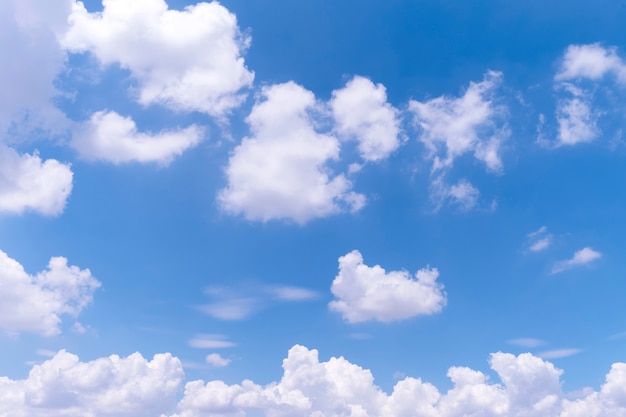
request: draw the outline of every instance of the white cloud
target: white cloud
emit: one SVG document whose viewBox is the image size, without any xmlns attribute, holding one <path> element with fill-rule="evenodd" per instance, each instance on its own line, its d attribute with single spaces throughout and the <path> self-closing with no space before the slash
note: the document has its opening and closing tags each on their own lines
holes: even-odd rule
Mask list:
<svg viewBox="0 0 626 417">
<path fill-rule="evenodd" d="M 60 257 L 51 258 L 47 269 L 33 276 L 26 273 L 22 265 L 0 250 L 0 285 L 3 289 L 0 293 L 0 329 L 8 333 L 18 333 L 27 332 L 40 334 L 46 336 L 52 336 L 61 333 L 60 326 L 62 320 L 61 316 L 66 315 L 76 317 L 93 300 L 93 293 L 101 284 L 93 277 L 88 269 L 82 270 L 75 266 L 68 266 L 66 258 Z"/>
<path fill-rule="evenodd" d="M 443 286 L 436 281 L 439 274 L 436 268 L 427 268 L 419 270 L 413 279 L 407 271 L 392 271 L 388 273 L 380 266 L 369 267 L 363 263 L 363 258 L 360 252 L 355 250 L 339 258 L 339 272 L 332 283 L 331 291 L 337 299 L 329 303 L 329 308 L 334 311 L 340 312 L 346 321 L 353 323 L 375 320 L 383 322 L 387 322 L 405 319 L 419 315 L 433 314 L 442 310 L 446 303 L 446 295 L 443 291 Z"/>
<path fill-rule="evenodd" d="M 602 257 L 602 253 L 596 251 L 589 247 L 586 247 L 578 251 L 577 251 L 571 259 L 560 261 L 555 264 L 552 269 L 552 273 L 554 274 L 579 266 L 587 264 Z"/>
<path fill-rule="evenodd" d="M 466 153 L 473 153 L 474 157 L 484 163 L 489 170 L 498 172 L 502 169 L 500 150 L 501 145 L 510 133 L 502 121 L 507 109 L 496 102 L 496 93 L 502 82 L 502 72 L 489 71 L 485 75 L 484 80 L 478 83 L 472 82 L 461 98 L 452 98 L 443 96 L 423 102 L 411 100 L 409 104 L 409 109 L 414 115 L 414 121 L 421 129 L 420 139 L 426 147 L 433 162 L 432 172 L 451 167 L 456 158 Z"/>
<path fill-rule="evenodd" d="M 564 349 L 555 349 L 541 352 L 536 355 L 540 357 L 546 359 L 555 359 L 567 357 L 580 353 L 583 349 L 568 348 Z"/>
<path fill-rule="evenodd" d="M 89 13 L 81 2 L 75 2 L 69 20 L 70 28 L 60 39 L 61 44 L 70 52 L 91 52 L 104 66 L 117 63 L 130 71 L 139 84 L 139 102 L 145 105 L 159 103 L 175 110 L 204 112 L 216 116 L 222 116 L 240 104 L 246 96 L 239 91 L 252 84 L 254 76 L 245 66 L 242 54 L 249 44 L 249 39 L 240 34 L 235 16 L 217 2 L 201 3 L 187 7 L 182 11 L 168 9 L 168 5 L 162 0 L 105 0 L 103 12 Z"/>
<path fill-rule="evenodd" d="M 555 80 L 560 81 L 582 79 L 599 80 L 609 73 L 614 74 L 619 82 L 626 83 L 626 62 L 619 57 L 615 47 L 605 48 L 596 42 L 595 44 L 579 45 L 570 45 L 567 49 L 562 60 L 560 70 L 555 77 Z"/>
<path fill-rule="evenodd" d="M 260 285 L 240 284 L 233 287 L 217 286 L 207 287 L 204 292 L 214 300 L 210 303 L 198 306 L 198 310 L 215 318 L 226 320 L 242 320 L 250 317 L 270 304 L 276 302 L 296 302 L 309 301 L 319 297 L 318 293 L 312 290 L 300 287 L 273 285 Z"/>
<path fill-rule="evenodd" d="M 582 398 L 575 400 L 564 400 L 563 409 L 560 417 L 586 417 L 590 416 L 597 417 L 618 417 L 626 415 L 626 363 L 614 363 L 606 377 L 606 379 L 599 392 L 592 392 Z"/>
<path fill-rule="evenodd" d="M 411 417 L 505 417 L 601 417 L 626 416 L 626 363 L 614 363 L 599 390 L 587 389 L 578 393 L 562 393 L 562 372 L 551 363 L 529 353 L 514 355 L 500 352 L 492 354 L 489 362 L 499 381 L 493 382 L 482 372 L 465 367 L 451 367 L 447 373 L 453 385 L 446 393 L 420 378 L 406 377 L 397 382 L 389 395 L 374 383 L 373 373 L 341 357 L 321 362 L 317 351 L 297 345 L 292 347 L 283 363 L 283 375 L 280 380 L 263 386 L 249 380 L 231 386 L 220 380 L 187 382 L 176 413 L 171 414 L 184 373 L 181 362 L 170 354 L 157 354 L 150 362 L 137 353 L 124 358 L 114 355 L 83 363 L 74 355 L 61 351 L 40 365 L 34 365 L 27 379 L 15 380 L 0 376 L 0 415 L 15 417 L 148 417 L 267 416 L 355 417 L 376 416 Z"/>
<path fill-rule="evenodd" d="M 264 88 L 262 92 L 264 100 L 256 103 L 247 119 L 253 135 L 242 140 L 232 153 L 226 171 L 228 186 L 219 193 L 218 200 L 225 211 L 232 214 L 242 214 L 247 220 L 267 221 L 273 219 L 289 219 L 301 224 L 313 219 L 330 215 L 346 210 L 357 211 L 365 205 L 365 196 L 351 192 L 352 183 L 342 174 L 333 175 L 327 163 L 339 159 L 340 144 L 335 137 L 317 132 L 311 113 L 318 106 L 313 93 L 292 82 Z"/>
<path fill-rule="evenodd" d="M 56 41 L 56 34 L 65 31 L 67 24 L 67 18 L 71 9 L 72 0 L 60 0 L 53 3 L 46 0 L 5 0 L 0 3 L 0 52 L 6 63 L 0 66 L 0 82 L 2 89 L 0 96 L 0 141 L 5 141 L 7 130 L 16 130 L 23 135 L 30 135 L 34 130 L 55 131 L 64 130 L 66 120 L 62 113 L 53 105 L 51 99 L 59 93 L 52 84 L 64 65 L 65 55 Z M 28 137 L 19 137 L 12 139 L 23 140 Z"/>
<path fill-rule="evenodd" d="M 552 237 L 550 236 L 546 236 L 535 241 L 529 246 L 529 250 L 533 252 L 538 252 L 546 249 L 550 246 L 552 241 Z"/>
<path fill-rule="evenodd" d="M 626 364 L 614 363 L 601 390 L 588 392 L 584 398 L 571 402 L 562 391 L 560 378 L 563 372 L 550 363 L 528 353 L 517 356 L 499 352 L 491 355 L 490 364 L 501 382 L 492 383 L 484 373 L 466 367 L 453 367 L 447 372 L 454 386 L 443 394 L 435 386 L 418 378 L 406 377 L 396 383 L 391 394 L 387 394 L 375 385 L 372 373 L 340 357 L 321 362 L 316 351 L 296 344 L 283 362 L 284 373 L 280 381 L 263 386 L 246 379 L 240 384 L 229 385 L 219 380 L 205 382 L 199 380 L 186 383 L 184 398 L 179 402 L 178 413 L 170 417 L 235 416 L 260 415 L 270 416 L 353 417 L 376 416 L 411 417 L 455 417 L 480 416 L 535 417 L 556 416 L 564 417 L 621 416 L 626 414 Z M 586 414 L 574 413 L 580 409 L 598 411 Z"/>
<path fill-rule="evenodd" d="M 400 123 L 397 110 L 387 102 L 386 89 L 381 83 L 376 85 L 367 78 L 356 76 L 346 84 L 344 88 L 333 92 L 330 104 L 336 124 L 335 131 L 341 136 L 358 141 L 358 147 L 361 157 L 368 161 L 377 161 L 386 158 L 400 146 Z"/>
<path fill-rule="evenodd" d="M 47 361 L 32 368 L 27 379 L 17 381 L 0 376 L 0 415 L 15 417 L 50 417 L 54 416 L 75 417 L 154 417 L 171 411 L 183 376 L 182 364 L 170 354 L 157 354 L 150 362 L 137 353 L 124 358 L 115 355 L 89 362 L 80 362 L 78 357 L 65 351 L 60 351 Z"/>
<path fill-rule="evenodd" d="M 553 235 L 547 232 L 547 227 L 542 225 L 538 230 L 528 234 L 529 242 L 528 246 L 528 250 L 532 252 L 539 252 L 544 250 L 548 248 L 552 243 Z"/>
<path fill-rule="evenodd" d="M 224 367 L 230 364 L 231 360 L 223 357 L 217 353 L 212 353 L 208 355 L 207 355 L 205 359 L 206 363 L 213 367 Z"/>
<path fill-rule="evenodd" d="M 77 132 L 72 141 L 72 145 L 79 153 L 81 157 L 90 160 L 100 160 L 118 164 L 136 161 L 141 163 L 156 162 L 162 165 L 167 165 L 177 156 L 181 155 L 184 151 L 197 145 L 203 138 L 203 130 L 195 125 L 186 128 L 173 131 L 166 131 L 156 134 L 138 133 L 136 123 L 129 117 L 123 117 L 115 112 L 95 112 L 87 123 Z"/>
<path fill-rule="evenodd" d="M 68 163 L 64 164 L 54 159 L 42 160 L 37 153 L 20 155 L 13 149 L 0 144 L 0 213 L 8 213 L 19 214 L 25 211 L 35 211 L 45 215 L 53 216 L 62 213 L 72 189 L 73 174 Z"/>
<path fill-rule="evenodd" d="M 217 349 L 233 347 L 237 345 L 235 342 L 229 341 L 227 337 L 223 335 L 215 334 L 198 334 L 193 338 L 189 341 L 189 345 L 194 348 L 203 349 Z"/>
<path fill-rule="evenodd" d="M 434 202 L 437 209 L 438 209 L 446 203 L 448 202 L 457 206 L 462 210 L 470 210 L 478 204 L 478 200 L 480 196 L 480 191 L 476 188 L 468 181 L 464 179 L 459 180 L 456 184 L 452 185 L 447 184 L 443 176 L 439 176 L 432 180 L 431 187 L 431 198 Z"/>
<path fill-rule="evenodd" d="M 569 145 L 590 142 L 598 138 L 601 134 L 598 124 L 599 115 L 603 112 L 596 111 L 593 106 L 594 88 L 587 86 L 582 82 L 589 81 L 597 85 L 607 74 L 613 74 L 618 84 L 626 85 L 626 62 L 617 55 L 616 48 L 605 48 L 596 43 L 584 45 L 570 45 L 563 56 L 558 73 L 555 76 L 555 88 L 559 95 L 557 103 L 556 114 L 558 125 L 555 146 Z"/>
</svg>

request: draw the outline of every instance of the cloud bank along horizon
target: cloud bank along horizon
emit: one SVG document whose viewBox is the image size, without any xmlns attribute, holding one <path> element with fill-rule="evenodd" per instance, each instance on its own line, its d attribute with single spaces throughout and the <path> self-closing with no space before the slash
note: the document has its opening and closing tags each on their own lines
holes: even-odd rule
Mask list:
<svg viewBox="0 0 626 417">
<path fill-rule="evenodd" d="M 543 17 L 569 29 L 545 44 L 540 54 L 527 52 L 546 34 L 538 10 L 487 2 L 481 15 L 457 6 L 402 2 L 393 5 L 313 3 L 264 5 L 259 2 L 72 1 L 12 0 L 0 5 L 0 48 L 11 63 L 0 67 L 4 91 L 0 103 L 0 350 L 9 361 L 0 370 L 0 416 L 132 416 L 136 417 L 271 416 L 626 416 L 626 381 L 623 259 L 624 153 L 623 129 L 626 110 L 626 55 L 610 19 L 603 28 L 582 28 L 584 41 L 572 35 L 586 4 L 573 5 L 571 17 L 548 11 Z M 460 32 L 477 45 L 448 53 L 443 45 L 454 45 Z M 509 29 L 531 21 L 536 34 Z M 525 45 L 513 54 L 505 43 Z"/>
</svg>

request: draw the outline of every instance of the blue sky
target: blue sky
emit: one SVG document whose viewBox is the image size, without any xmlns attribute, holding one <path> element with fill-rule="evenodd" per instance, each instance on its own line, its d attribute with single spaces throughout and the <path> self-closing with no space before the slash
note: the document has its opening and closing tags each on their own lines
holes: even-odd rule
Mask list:
<svg viewBox="0 0 626 417">
<path fill-rule="evenodd" d="M 626 322 L 624 314 L 624 180 L 626 92 L 626 47 L 623 27 L 626 3 L 614 1 L 539 2 L 365 1 L 228 1 L 208 3 L 150 0 L 69 1 L 11 0 L 0 5 L 0 79 L 4 86 L 0 102 L 0 346 L 0 416 L 67 416 L 202 417 L 213 416 L 626 416 Z"/>
</svg>

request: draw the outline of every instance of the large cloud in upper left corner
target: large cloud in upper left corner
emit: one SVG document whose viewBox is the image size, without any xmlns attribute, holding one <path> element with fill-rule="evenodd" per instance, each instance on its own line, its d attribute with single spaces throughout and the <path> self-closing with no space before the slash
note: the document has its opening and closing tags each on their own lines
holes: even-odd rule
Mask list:
<svg viewBox="0 0 626 417">
<path fill-rule="evenodd" d="M 168 9 L 166 2 L 162 0 L 105 0 L 103 12 L 89 13 L 82 2 L 75 2 L 69 19 L 70 29 L 59 39 L 64 48 L 73 53 L 90 52 L 104 65 L 117 64 L 129 71 L 138 83 L 138 100 L 142 105 L 161 104 L 171 109 L 181 111 L 198 111 L 214 116 L 223 116 L 240 104 L 245 97 L 240 91 L 252 84 L 255 74 L 246 68 L 242 54 L 248 46 L 250 39 L 240 33 L 235 15 L 217 2 L 201 3 L 187 7 L 182 11 Z"/>
<path fill-rule="evenodd" d="M 2 0 L 0 4 L 0 53 L 4 60 L 0 68 L 0 142 L 10 141 L 17 142 L 23 141 L 32 131 L 57 132 L 67 129 L 67 120 L 64 114 L 53 105 L 52 98 L 59 93 L 54 84 L 55 79 L 64 66 L 65 54 L 56 40 L 56 34 L 63 33 L 66 29 L 68 16 L 71 10 L 72 0 L 59 0 L 52 2 L 45 0 Z"/>
</svg>

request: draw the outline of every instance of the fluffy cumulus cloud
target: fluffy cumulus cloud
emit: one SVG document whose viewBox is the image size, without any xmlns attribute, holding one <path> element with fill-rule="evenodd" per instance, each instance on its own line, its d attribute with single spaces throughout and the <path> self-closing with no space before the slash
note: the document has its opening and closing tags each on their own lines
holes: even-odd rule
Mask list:
<svg viewBox="0 0 626 417">
<path fill-rule="evenodd" d="M 618 363 L 614 364 L 599 391 L 591 391 L 576 399 L 562 392 L 560 379 L 562 372 L 549 362 L 527 353 L 517 356 L 499 352 L 491 355 L 490 364 L 500 382 L 491 382 L 485 373 L 465 367 L 451 367 L 447 374 L 454 386 L 443 394 L 434 385 L 417 378 L 407 377 L 397 382 L 390 395 L 375 385 L 373 374 L 341 357 L 321 362 L 317 351 L 298 345 L 292 348 L 283 363 L 284 374 L 280 381 L 263 386 L 247 379 L 240 384 L 229 385 L 221 381 L 193 381 L 186 384 L 184 396 L 178 405 L 179 411 L 170 417 L 245 416 L 249 415 L 331 417 L 375 417 L 382 416 L 405 417 L 462 417 L 471 416 L 534 417 L 623 416 L 626 410 L 626 364 Z"/>
<path fill-rule="evenodd" d="M 65 31 L 67 24 L 67 18 L 71 10 L 72 0 L 60 0 L 53 3 L 45 0 L 5 0 L 0 3 L 0 51 L 5 59 L 5 64 L 0 66 L 0 83 L 3 91 L 0 95 L 0 141 L 8 130 L 31 131 L 36 129 L 57 130 L 65 120 L 61 112 L 54 107 L 51 100 L 58 93 L 52 83 L 63 67 L 65 55 L 56 41 L 56 34 Z M 12 138 L 19 141 L 24 138 Z"/>
<path fill-rule="evenodd" d="M 342 174 L 333 175 L 329 163 L 339 158 L 340 146 L 338 139 L 331 135 L 317 132 L 313 114 L 318 104 L 313 93 L 292 82 L 265 87 L 262 92 L 263 100 L 256 103 L 247 119 L 252 135 L 242 140 L 232 153 L 226 171 L 228 185 L 218 196 L 219 202 L 225 211 L 232 214 L 241 214 L 248 220 L 267 221 L 273 219 L 287 219 L 300 223 L 346 210 L 357 211 L 365 204 L 365 196 L 351 191 L 352 183 Z"/>
<path fill-rule="evenodd" d="M 603 255 L 599 252 L 594 250 L 590 247 L 586 247 L 574 253 L 572 258 L 565 260 L 560 261 L 555 264 L 552 269 L 552 273 L 555 274 L 575 267 L 584 265 L 592 262 L 600 258 Z"/>
<path fill-rule="evenodd" d="M 211 353 L 206 356 L 205 361 L 207 364 L 213 367 L 224 367 L 231 363 L 231 359 L 225 358 L 220 355 L 217 353 Z"/>
<path fill-rule="evenodd" d="M 594 141 L 602 133 L 598 126 L 598 119 L 603 112 L 594 109 L 594 91 L 598 83 L 610 75 L 612 80 L 622 87 L 626 85 L 626 62 L 617 53 L 616 48 L 610 47 L 606 48 L 598 44 L 589 44 L 585 45 L 570 45 L 566 50 L 561 60 L 559 70 L 555 76 L 555 89 L 558 95 L 556 113 L 558 125 L 555 146 L 572 145 Z"/>
<path fill-rule="evenodd" d="M 441 284 L 436 281 L 439 274 L 436 268 L 427 268 L 419 270 L 414 278 L 406 271 L 395 271 L 387 272 L 381 267 L 377 265 L 372 267 L 364 264 L 361 253 L 355 250 L 339 258 L 339 272 L 332 283 L 331 291 L 337 299 L 329 303 L 329 308 L 340 313 L 347 322 L 354 323 L 375 320 L 383 322 L 388 322 L 405 319 L 419 315 L 433 314 L 442 310 L 446 303 L 446 295 Z"/>
<path fill-rule="evenodd" d="M 246 68 L 242 54 L 250 41 L 239 32 L 235 15 L 217 2 L 201 3 L 187 7 L 183 10 L 170 10 L 164 0 L 103 0 L 103 12 L 89 13 L 82 2 L 75 2 L 69 19 L 70 29 L 59 39 L 64 48 L 74 53 L 91 52 L 103 65 L 118 64 L 129 71 L 139 84 L 138 101 L 145 105 L 159 103 L 175 110 L 203 112 L 215 116 L 222 116 L 241 103 L 245 96 L 240 90 L 251 85 L 255 75 Z"/>
<path fill-rule="evenodd" d="M 297 345 L 290 349 L 283 363 L 283 377 L 278 381 L 262 386 L 250 380 L 231 385 L 219 380 L 187 382 L 176 411 L 176 395 L 184 376 L 181 362 L 170 354 L 156 354 L 150 362 L 137 352 L 125 358 L 114 355 L 89 362 L 81 362 L 78 357 L 65 351 L 50 353 L 51 358 L 33 367 L 26 379 L 18 380 L 0 377 L 0 415 L 15 417 L 156 417 L 294 416 L 325 417 L 462 417 L 473 416 L 496 417 L 597 417 L 626 415 L 626 363 L 614 363 L 599 390 L 586 389 L 579 393 L 563 393 L 561 387 L 562 371 L 549 362 L 527 353 L 516 356 L 500 352 L 492 354 L 489 362 L 499 381 L 493 381 L 483 372 L 465 367 L 451 367 L 447 373 L 453 385 L 446 393 L 419 378 L 407 377 L 397 382 L 390 395 L 375 385 L 373 374 L 342 357 L 321 361 L 316 350 Z M 224 358 L 209 355 L 208 362 Z"/>
<path fill-rule="evenodd" d="M 78 357 L 65 351 L 60 351 L 50 359 L 39 365 L 34 366 L 25 380 L 12 380 L 4 377 L 0 378 L 0 416 L 23 417 L 154 417 L 170 412 L 175 404 L 175 397 L 184 375 L 181 362 L 170 354 L 157 354 L 150 362 L 137 353 L 124 358 L 114 355 L 89 362 L 81 362 Z"/>
<path fill-rule="evenodd" d="M 74 317 L 78 316 L 83 309 L 92 302 L 94 292 L 100 285 L 88 269 L 82 270 L 75 266 L 69 266 L 66 259 L 62 257 L 52 257 L 49 263 L 47 269 L 35 275 L 30 275 L 26 273 L 22 265 L 2 251 L 0 251 L 0 314 L 0 330 L 13 334 L 27 332 L 50 336 L 59 334 L 63 315 Z"/>
<path fill-rule="evenodd" d="M 42 160 L 38 154 L 19 154 L 13 149 L 0 144 L 0 213 L 10 213 L 17 214 L 27 211 L 33 211 L 52 216 L 62 213 L 72 189 L 73 177 L 69 164 L 65 164 L 53 159 Z"/>
<path fill-rule="evenodd" d="M 336 125 L 335 130 L 340 136 L 357 141 L 360 155 L 365 161 L 378 161 L 386 158 L 401 145 L 399 112 L 387 102 L 386 89 L 382 84 L 375 85 L 372 81 L 366 78 L 357 76 L 347 83 L 345 87 L 333 92 L 330 104 Z"/>
<path fill-rule="evenodd" d="M 154 162 L 164 165 L 169 164 L 174 157 L 181 155 L 184 151 L 197 145 L 203 139 L 203 130 L 195 125 L 182 129 L 151 134 L 139 132 L 135 123 L 131 118 L 121 116 L 115 112 L 96 112 L 77 134 L 73 138 L 72 145 L 79 153 L 81 157 L 90 160 L 100 160 L 118 164 L 136 161 L 141 163 Z"/>
<path fill-rule="evenodd" d="M 607 48 L 597 44 L 577 45 L 570 45 L 567 49 L 560 65 L 560 69 L 555 78 L 558 81 L 562 81 L 578 79 L 583 79 L 598 80 L 609 74 L 613 74 L 620 83 L 626 84 L 626 63 L 622 58 L 618 56 L 616 48 L 611 47 Z"/>
</svg>

